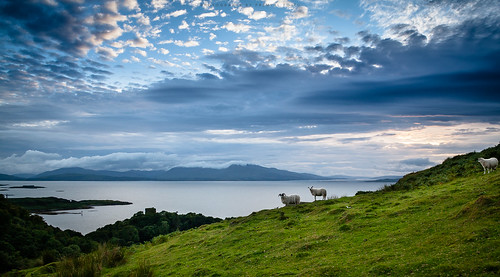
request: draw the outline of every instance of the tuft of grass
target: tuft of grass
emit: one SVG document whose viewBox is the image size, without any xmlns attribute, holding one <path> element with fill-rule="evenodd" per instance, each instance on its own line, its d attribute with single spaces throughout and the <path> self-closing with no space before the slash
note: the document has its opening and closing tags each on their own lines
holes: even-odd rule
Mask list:
<svg viewBox="0 0 500 277">
<path fill-rule="evenodd" d="M 95 252 L 75 257 L 66 258 L 59 262 L 56 267 L 56 277 L 88 277 L 101 276 L 101 273 L 104 267 L 114 267 L 125 263 L 125 256 L 122 248 L 108 244 L 101 244 Z"/>
<path fill-rule="evenodd" d="M 131 272 L 130 277 L 150 277 L 154 276 L 154 272 L 149 262 L 144 259 L 143 259 L 133 271 Z M 206 275 L 201 275 L 204 276 L 208 276 Z"/>
</svg>

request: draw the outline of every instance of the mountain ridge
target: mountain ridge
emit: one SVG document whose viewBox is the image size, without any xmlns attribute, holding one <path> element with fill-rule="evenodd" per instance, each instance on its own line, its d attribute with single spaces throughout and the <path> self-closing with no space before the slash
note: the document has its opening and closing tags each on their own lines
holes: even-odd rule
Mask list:
<svg viewBox="0 0 500 277">
<path fill-rule="evenodd" d="M 15 180 L 40 181 L 277 181 L 300 180 L 326 180 L 331 178 L 313 174 L 305 173 L 300 173 L 273 168 L 269 168 L 251 164 L 241 165 L 234 164 L 226 168 L 221 169 L 197 167 L 175 167 L 168 170 L 156 170 L 152 171 L 130 170 L 125 172 L 104 170 L 95 170 L 78 167 L 71 167 L 58 169 L 44 172 L 29 178 L 22 178 L 10 175 L 2 175 L 8 180 L 14 180 L 8 178 L 15 178 Z"/>
</svg>

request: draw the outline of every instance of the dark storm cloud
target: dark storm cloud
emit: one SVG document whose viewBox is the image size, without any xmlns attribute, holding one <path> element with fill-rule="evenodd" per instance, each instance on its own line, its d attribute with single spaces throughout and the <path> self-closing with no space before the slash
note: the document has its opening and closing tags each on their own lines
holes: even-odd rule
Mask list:
<svg viewBox="0 0 500 277">
<path fill-rule="evenodd" d="M 363 81 L 348 83 L 344 88 L 339 87 L 315 93 L 302 99 L 307 102 L 320 105 L 356 105 L 365 106 L 385 104 L 389 105 L 394 104 L 402 105 L 403 109 L 410 108 L 417 101 L 424 101 L 422 105 L 436 106 L 435 113 L 476 115 L 485 114 L 500 115 L 500 111 L 492 111 L 487 108 L 488 103 L 500 103 L 500 96 L 497 92 L 500 85 L 500 72 L 475 72 L 471 73 L 461 73 L 441 75 L 434 75 L 383 81 Z M 475 103 L 484 103 L 487 107 L 478 107 L 467 110 L 461 110 L 454 106 L 448 106 L 447 103 L 461 103 L 466 106 Z M 420 108 L 416 110 L 406 110 L 410 114 L 417 113 Z"/>
<path fill-rule="evenodd" d="M 0 82 L 1 94 L 6 97 L 6 95 L 15 92 L 25 96 L 30 95 L 52 94 L 58 92 L 68 92 L 68 88 L 63 85 L 66 84 L 85 92 L 95 92 L 93 88 L 88 85 L 85 81 L 95 79 L 104 80 L 112 73 L 104 67 L 100 68 L 95 66 L 86 60 L 76 60 L 71 56 L 55 54 L 48 54 L 42 50 L 37 48 L 24 49 L 18 53 L 14 53 L 7 50 L 0 64 Z M 98 88 L 98 92 L 104 89 Z"/>
<path fill-rule="evenodd" d="M 450 122 L 479 121 L 497 123 L 500 112 L 500 95 L 496 92 L 500 86 L 500 73 L 497 66 L 500 60 L 498 24 L 493 22 L 471 21 L 454 28 L 440 30 L 440 37 L 434 37 L 426 44 L 422 43 L 424 38 L 409 25 L 395 25 L 393 31 L 406 38 L 406 44 L 391 38 L 383 39 L 376 35 L 365 32 L 359 34 L 367 44 L 363 46 L 345 46 L 335 42 L 323 46 L 319 45 L 304 48 L 304 53 L 294 52 L 302 56 L 305 52 L 316 55 L 315 62 L 300 69 L 291 64 L 279 64 L 271 68 L 268 63 L 275 60 L 275 56 L 264 53 L 248 51 L 238 51 L 207 56 L 223 65 L 218 69 L 210 65 L 205 68 L 211 72 L 198 75 L 198 80 L 167 80 L 153 85 L 141 93 L 147 100 L 158 103 L 181 105 L 186 110 L 168 118 L 179 118 L 185 125 L 194 128 L 286 129 L 303 125 L 335 126 L 336 132 L 361 131 L 407 126 L 414 122 L 445 124 Z M 325 60 L 338 62 L 342 68 L 332 68 Z"/>
<path fill-rule="evenodd" d="M 150 100 L 168 104 L 189 103 L 198 102 L 203 101 L 210 97 L 212 92 L 212 94 L 218 90 L 208 84 L 201 81 L 177 80 L 167 80 L 167 81 L 155 84 L 142 93 Z M 215 78 L 201 78 L 204 80 L 212 80 Z"/>
<path fill-rule="evenodd" d="M 362 31 L 357 34 L 365 45 L 361 46 L 346 46 L 339 43 L 332 43 L 324 46 L 320 45 L 305 47 L 305 51 L 313 54 L 317 53 L 314 64 L 308 67 L 316 73 L 323 60 L 336 61 L 342 69 L 336 67 L 329 70 L 332 75 L 344 74 L 352 76 L 356 74 L 386 76 L 412 76 L 457 71 L 480 71 L 497 70 L 499 63 L 500 21 L 489 18 L 466 21 L 459 25 L 453 27 L 442 25 L 435 27 L 431 39 L 419 33 L 415 27 L 408 24 L 396 24 L 392 26 L 391 31 L 398 40 L 391 38 L 382 38 L 377 34 L 373 34 L 367 31 Z"/>
<path fill-rule="evenodd" d="M 13 0 L 3 2 L 0 6 L 0 16 L 2 24 L 6 27 L 2 33 L 8 33 L 3 39 L 14 38 L 10 41 L 14 43 L 28 44 L 32 42 L 48 48 L 54 48 L 72 54 L 83 55 L 93 46 L 88 42 L 91 35 L 89 31 L 83 23 L 83 16 L 80 8 L 72 3 L 60 3 L 56 6 L 53 6 L 38 2 L 32 1 L 19 1 Z"/>
<path fill-rule="evenodd" d="M 359 35 L 368 46 L 350 49 L 344 56 L 330 53 L 326 47 L 316 46 L 305 50 L 322 53 L 323 59 L 337 62 L 343 67 L 350 66 L 352 70 L 331 69 L 330 73 L 333 78 L 329 85 L 325 84 L 321 90 L 311 89 L 305 96 L 298 99 L 297 103 L 328 107 L 350 107 L 359 111 L 366 109 L 394 115 L 457 115 L 447 120 L 453 120 L 464 116 L 477 116 L 483 120 L 496 122 L 500 111 L 500 95 L 498 91 L 500 84 L 500 26 L 497 21 L 485 20 L 468 21 L 456 28 L 438 28 L 440 33 L 432 38 L 426 45 L 422 42 L 427 40 L 408 24 L 395 25 L 392 30 L 399 35 L 407 37 L 406 44 L 389 38 L 383 39 L 376 35 L 361 31 Z M 327 69 L 327 65 L 318 63 L 306 68 L 311 72 L 316 73 Z M 346 81 L 336 80 L 334 76 L 340 74 L 354 77 Z M 355 61 L 350 56 L 359 56 Z"/>
<path fill-rule="evenodd" d="M 63 1 L 51 3 L 50 1 L 14 1 L 8 0 L 0 2 L 0 39 L 2 39 L 2 54 L 0 66 L 0 94 L 7 99 L 15 94 L 25 96 L 38 96 L 71 91 L 92 93 L 110 91 L 109 86 L 96 84 L 95 80 L 103 81 L 112 74 L 104 64 L 86 59 L 81 59 L 92 48 L 105 41 L 108 37 L 100 35 L 104 30 L 108 31 L 119 28 L 113 22 L 122 18 L 118 15 L 106 13 L 102 10 L 99 14 L 105 19 L 89 21 L 90 6 L 85 6 L 74 1 Z"/>
</svg>

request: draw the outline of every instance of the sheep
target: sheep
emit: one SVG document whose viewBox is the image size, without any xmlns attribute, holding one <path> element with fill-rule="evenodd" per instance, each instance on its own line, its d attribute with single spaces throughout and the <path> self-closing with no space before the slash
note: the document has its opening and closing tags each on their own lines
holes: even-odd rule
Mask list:
<svg viewBox="0 0 500 277">
<path fill-rule="evenodd" d="M 308 187 L 311 193 L 314 196 L 315 200 L 313 201 L 316 201 L 316 196 L 322 196 L 324 201 L 325 200 L 326 200 L 327 193 L 326 189 L 322 188 L 313 188 L 313 186 L 309 187 Z"/>
<path fill-rule="evenodd" d="M 490 170 L 495 170 L 498 165 L 498 160 L 494 157 L 492 158 L 487 159 L 481 158 L 479 158 L 478 161 L 483 166 L 484 172 L 483 174 L 490 173 Z"/>
<path fill-rule="evenodd" d="M 281 199 L 282 203 L 286 206 L 293 204 L 296 205 L 300 204 L 300 196 L 298 195 L 292 195 L 288 196 L 284 193 L 280 193 L 282 194 L 277 195 L 282 198 Z"/>
</svg>

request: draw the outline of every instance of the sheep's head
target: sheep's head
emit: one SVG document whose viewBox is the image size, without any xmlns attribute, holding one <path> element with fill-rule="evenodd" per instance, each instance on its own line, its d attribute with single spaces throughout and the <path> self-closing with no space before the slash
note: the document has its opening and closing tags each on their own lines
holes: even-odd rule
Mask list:
<svg viewBox="0 0 500 277">
<path fill-rule="evenodd" d="M 277 196 L 281 197 L 285 196 L 285 193 L 282 193 Z"/>
<path fill-rule="evenodd" d="M 313 186 L 309 187 L 308 187 L 311 191 L 313 188 Z"/>
<path fill-rule="evenodd" d="M 484 158 L 478 158 L 477 162 L 478 161 L 479 162 L 484 161 Z"/>
</svg>

